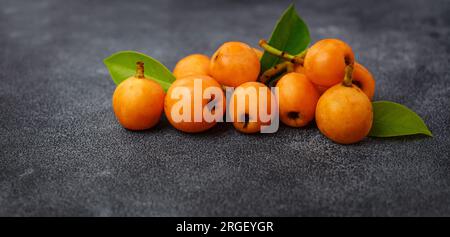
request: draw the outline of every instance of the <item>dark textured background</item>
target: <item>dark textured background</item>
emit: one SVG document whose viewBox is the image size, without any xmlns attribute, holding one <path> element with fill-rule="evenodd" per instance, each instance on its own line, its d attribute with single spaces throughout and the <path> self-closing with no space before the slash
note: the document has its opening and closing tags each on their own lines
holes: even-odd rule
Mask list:
<svg viewBox="0 0 450 237">
<path fill-rule="evenodd" d="M 244 135 L 235 131 L 230 124 L 222 124 L 203 134 L 189 135 L 177 131 L 164 120 L 153 130 L 142 132 L 128 132 L 116 122 L 111 106 L 111 97 L 115 86 L 102 62 L 103 58 L 119 50 L 138 50 L 157 58 L 171 69 L 181 57 L 191 53 L 212 53 L 221 43 L 231 40 L 243 41 L 256 46 L 258 40 L 269 36 L 277 19 L 290 1 L 56 1 L 32 1 L 0 0 L 0 215 L 29 216 L 135 216 L 181 216 L 254 215 L 301 216 L 305 215 L 358 216 L 386 215 L 391 216 L 450 215 L 450 105 L 450 1 L 297 1 L 297 9 L 309 26 L 313 41 L 330 37 L 339 37 L 352 45 L 358 60 L 371 70 L 377 81 L 375 100 L 392 100 L 406 105 L 422 116 L 434 134 L 434 138 L 419 136 L 385 139 L 369 138 L 355 145 L 345 146 L 335 144 L 324 138 L 314 126 L 303 129 L 293 129 L 282 126 L 275 135 Z"/>
</svg>

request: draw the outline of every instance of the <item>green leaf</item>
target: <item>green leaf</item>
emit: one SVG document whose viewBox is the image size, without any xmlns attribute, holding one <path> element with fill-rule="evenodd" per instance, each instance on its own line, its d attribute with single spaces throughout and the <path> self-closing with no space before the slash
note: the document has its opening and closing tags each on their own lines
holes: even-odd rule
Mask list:
<svg viewBox="0 0 450 237">
<path fill-rule="evenodd" d="M 372 128 L 368 136 L 379 137 L 389 137 L 409 135 L 418 134 L 422 134 L 432 136 L 432 134 L 429 130 L 422 119 L 414 112 L 405 106 L 397 103 L 386 101 L 378 101 L 372 103 L 373 107 L 374 117 Z"/>
<path fill-rule="evenodd" d="M 144 62 L 144 72 L 145 76 L 151 78 L 162 86 L 165 91 L 169 88 L 172 82 L 175 81 L 175 78 L 171 72 L 162 64 L 158 61 L 149 56 L 145 55 L 145 54 L 133 51 L 121 51 L 116 53 L 105 59 L 104 58 L 104 63 L 108 69 L 112 78 L 116 85 L 120 84 L 124 80 L 134 75 L 136 71 L 136 62 L 140 61 Z"/>
<path fill-rule="evenodd" d="M 272 46 L 280 50 L 285 51 L 291 54 L 296 55 L 300 53 L 307 48 L 310 42 L 310 36 L 308 28 L 304 21 L 300 18 L 295 9 L 294 4 L 291 4 L 285 11 L 277 23 L 268 42 Z M 275 66 L 280 60 L 279 58 L 268 53 L 265 51 L 261 59 L 261 72 L 265 71 L 271 67 Z"/>
</svg>

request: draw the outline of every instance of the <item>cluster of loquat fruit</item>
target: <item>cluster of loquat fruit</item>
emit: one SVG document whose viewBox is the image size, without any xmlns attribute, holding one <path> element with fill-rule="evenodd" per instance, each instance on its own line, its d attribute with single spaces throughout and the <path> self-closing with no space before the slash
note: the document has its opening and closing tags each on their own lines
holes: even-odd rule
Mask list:
<svg viewBox="0 0 450 237">
<path fill-rule="evenodd" d="M 175 121 L 170 114 L 177 101 L 176 97 L 171 96 L 177 87 L 190 88 L 190 93 L 194 93 L 194 79 L 202 80 L 202 89 L 230 87 L 236 88 L 231 97 L 230 102 L 233 106 L 233 125 L 239 131 L 245 133 L 255 133 L 260 131 L 262 126 L 271 122 L 262 122 L 258 114 L 257 118 L 249 118 L 248 98 L 252 96 L 237 88 L 255 88 L 256 98 L 260 98 L 258 93 L 267 93 L 268 100 L 262 102 L 267 111 L 278 109 L 280 121 L 291 127 L 303 127 L 315 119 L 319 129 L 325 136 L 338 143 L 345 144 L 355 143 L 366 137 L 372 126 L 373 115 L 371 100 L 374 94 L 375 82 L 370 72 L 363 66 L 355 62 L 354 54 L 350 46 L 338 39 L 325 39 L 317 42 L 303 52 L 294 56 L 273 47 L 263 40 L 258 43 L 266 52 L 280 57 L 282 62 L 264 72 L 260 72 L 260 62 L 263 52 L 242 42 L 228 42 L 219 47 L 211 58 L 202 54 L 192 54 L 180 60 L 172 71 L 176 79 L 165 94 L 163 89 L 159 84 L 144 76 L 144 63 L 138 62 L 135 76 L 129 78 L 118 85 L 113 96 L 113 108 L 118 121 L 126 128 L 132 130 L 149 129 L 158 123 L 163 111 L 170 124 L 183 132 L 194 133 L 206 131 L 215 125 L 217 121 L 194 121 L 194 117 L 188 121 Z M 272 108 L 270 101 L 275 98 L 268 86 L 270 80 L 278 89 L 278 108 Z M 206 107 L 210 100 L 204 98 L 201 106 Z M 246 102 L 245 106 L 237 106 L 238 101 Z M 219 106 L 225 111 L 225 100 L 221 100 L 224 106 Z M 246 97 L 245 101 L 236 99 L 240 97 Z M 191 117 L 195 116 L 192 109 Z"/>
</svg>

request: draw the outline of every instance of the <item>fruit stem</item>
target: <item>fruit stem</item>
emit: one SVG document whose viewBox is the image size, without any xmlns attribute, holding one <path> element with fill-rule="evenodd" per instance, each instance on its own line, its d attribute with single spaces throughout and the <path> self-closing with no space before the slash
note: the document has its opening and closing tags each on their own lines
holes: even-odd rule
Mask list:
<svg viewBox="0 0 450 237">
<path fill-rule="evenodd" d="M 352 85 L 352 77 L 354 65 L 353 63 L 350 64 L 345 67 L 345 74 L 344 78 L 343 83 L 344 86 L 351 87 Z"/>
<path fill-rule="evenodd" d="M 285 61 L 285 62 L 280 63 L 272 67 L 267 70 L 260 76 L 259 81 L 265 84 L 267 83 L 269 79 L 278 74 L 284 70 L 292 71 L 293 69 L 293 64 L 290 62 Z"/>
<path fill-rule="evenodd" d="M 135 77 L 138 78 L 145 78 L 144 73 L 144 63 L 142 61 L 138 61 L 137 63 L 136 61 L 136 72 Z"/>
<path fill-rule="evenodd" d="M 262 39 L 259 42 L 260 48 L 261 46 L 264 50 L 273 55 L 279 57 L 283 59 L 291 62 L 291 63 L 303 65 L 304 59 L 306 55 L 307 51 L 307 49 L 306 49 L 299 54 L 294 56 L 285 51 L 282 51 L 274 47 L 269 45 L 266 40 Z"/>
</svg>

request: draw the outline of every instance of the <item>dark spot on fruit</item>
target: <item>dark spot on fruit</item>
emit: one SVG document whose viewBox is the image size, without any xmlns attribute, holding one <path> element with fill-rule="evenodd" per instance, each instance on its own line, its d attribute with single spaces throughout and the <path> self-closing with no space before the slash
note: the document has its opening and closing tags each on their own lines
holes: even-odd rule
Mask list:
<svg viewBox="0 0 450 237">
<path fill-rule="evenodd" d="M 214 100 L 215 99 L 215 95 L 213 94 L 212 93 L 210 100 L 209 99 L 208 103 Z"/>
<path fill-rule="evenodd" d="M 244 119 L 244 124 L 243 128 L 247 128 L 250 120 L 250 116 L 248 114 L 244 114 L 244 118 L 243 121 Z"/>
<path fill-rule="evenodd" d="M 298 112 L 292 111 L 287 113 L 288 118 L 295 120 L 299 118 L 300 118 L 300 113 Z"/>
<path fill-rule="evenodd" d="M 216 103 L 211 104 L 209 103 L 215 99 L 215 95 L 213 95 L 215 94 L 211 95 L 211 99 L 209 99 L 207 105 L 206 105 L 211 112 L 214 113 L 215 111 Z"/>
</svg>

